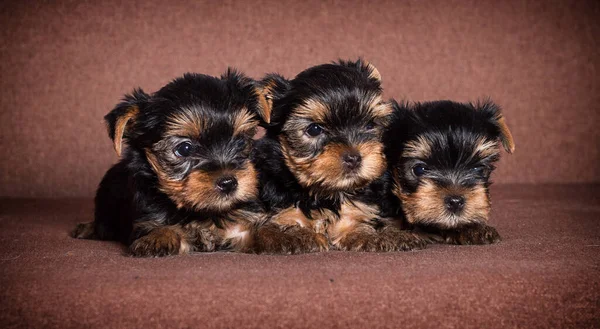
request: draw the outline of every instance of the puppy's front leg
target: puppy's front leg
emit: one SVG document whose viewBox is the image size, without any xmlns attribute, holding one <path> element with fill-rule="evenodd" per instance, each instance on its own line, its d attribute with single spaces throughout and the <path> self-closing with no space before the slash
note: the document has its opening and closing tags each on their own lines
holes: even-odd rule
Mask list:
<svg viewBox="0 0 600 329">
<path fill-rule="evenodd" d="M 77 239 L 96 239 L 97 237 L 96 233 L 94 228 L 95 222 L 91 221 L 93 222 L 86 222 L 77 224 L 77 226 L 71 231 L 70 236 Z"/>
<path fill-rule="evenodd" d="M 329 243 L 325 234 L 327 218 L 320 218 L 323 214 L 319 213 L 315 213 L 312 219 L 307 218 L 299 208 L 295 207 L 290 207 L 277 213 L 265 223 L 256 228 L 255 244 L 258 251 L 266 253 L 303 253 L 325 251 L 329 249 Z"/>
<path fill-rule="evenodd" d="M 350 202 L 342 205 L 339 220 L 335 222 L 329 230 L 332 243 L 341 250 L 374 252 L 397 251 L 406 251 L 425 248 L 428 242 L 428 240 L 422 236 L 411 231 L 402 230 L 400 226 L 400 222 L 387 218 L 381 218 L 378 214 L 378 209 L 373 206 L 359 202 Z"/>
<path fill-rule="evenodd" d="M 314 232 L 312 228 L 302 226 L 295 222 L 279 222 L 273 219 L 284 220 L 277 216 L 270 218 L 265 213 L 239 210 L 232 213 L 230 217 L 233 221 L 226 224 L 222 232 L 222 244 L 223 248 L 239 252 L 264 254 L 291 254 L 320 251 L 328 249 L 328 242 L 325 236 Z M 305 218 L 302 214 L 300 218 Z"/>
<path fill-rule="evenodd" d="M 501 241 L 501 237 L 494 227 L 483 224 L 476 224 L 467 226 L 457 229 L 441 231 L 440 234 L 444 242 L 449 244 L 468 245 L 473 245 L 492 244 Z"/>
<path fill-rule="evenodd" d="M 276 254 L 293 254 L 323 251 L 328 250 L 328 241 L 324 235 L 317 233 L 310 229 L 296 225 L 287 227 L 279 225 L 275 223 L 266 223 L 255 228 L 251 249 L 251 252 L 257 253 Z"/>
<path fill-rule="evenodd" d="M 177 225 L 162 225 L 156 222 L 143 222 L 134 224 L 134 236 L 140 236 L 132 242 L 129 248 L 132 255 L 138 257 L 158 257 L 188 253 L 192 248 L 187 236 L 181 226 Z"/>
<path fill-rule="evenodd" d="M 332 232 L 332 240 L 334 245 L 341 250 L 371 252 L 406 251 L 424 249 L 428 243 L 428 239 L 410 231 L 404 230 L 389 224 L 385 224 L 382 228 L 377 228 L 370 223 L 363 222 L 345 223 L 341 222 Z"/>
</svg>

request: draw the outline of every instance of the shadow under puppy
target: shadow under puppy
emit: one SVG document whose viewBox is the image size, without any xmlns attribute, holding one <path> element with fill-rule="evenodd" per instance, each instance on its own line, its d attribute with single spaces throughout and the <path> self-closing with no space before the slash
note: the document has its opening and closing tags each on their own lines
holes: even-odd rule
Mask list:
<svg viewBox="0 0 600 329">
<path fill-rule="evenodd" d="M 447 101 L 436 101 L 411 105 L 394 103 L 395 118 L 386 136 L 386 142 L 389 146 L 387 153 L 394 182 L 393 193 L 400 199 L 404 216 L 407 222 L 426 233 L 436 241 L 452 244 L 487 244 L 499 242 L 501 238 L 495 228 L 487 225 L 491 205 L 489 193 L 490 177 L 500 156 L 500 145 L 511 154 L 515 148 L 513 138 L 499 107 L 490 101 L 473 104 L 466 104 Z"/>
<path fill-rule="evenodd" d="M 386 217 L 381 213 L 379 204 L 386 188 L 385 182 L 379 180 L 386 170 L 386 162 L 382 137 L 385 128 L 391 118 L 392 108 L 390 103 L 382 100 L 381 77 L 375 67 L 359 59 L 355 62 L 341 62 L 316 66 L 299 73 L 292 81 L 275 74 L 269 75 L 263 81 L 263 91 L 272 110 L 266 136 L 257 143 L 254 161 L 259 171 L 261 198 L 273 214 L 272 221 L 287 229 L 301 227 L 305 241 L 319 240 L 322 248 L 327 248 L 328 241 L 335 249 L 362 251 L 379 251 L 408 250 L 425 247 L 425 241 L 412 233 L 401 230 L 400 222 Z"/>
<path fill-rule="evenodd" d="M 255 169 L 249 158 L 254 143 L 253 136 L 268 104 L 254 81 L 233 70 L 229 70 L 219 78 L 198 74 L 188 74 L 174 80 L 152 95 L 136 90 L 105 117 L 117 154 L 123 157 L 105 175 L 99 186 L 95 200 L 95 221 L 79 224 L 71 234 L 77 238 L 116 240 L 126 243 L 134 256 L 160 256 L 185 253 L 189 251 L 209 251 L 225 249 L 235 251 L 261 253 L 281 253 L 300 252 L 302 245 L 297 237 L 284 233 L 275 225 L 270 224 L 258 199 L 258 183 Z M 129 145 L 122 151 L 123 141 Z"/>
</svg>

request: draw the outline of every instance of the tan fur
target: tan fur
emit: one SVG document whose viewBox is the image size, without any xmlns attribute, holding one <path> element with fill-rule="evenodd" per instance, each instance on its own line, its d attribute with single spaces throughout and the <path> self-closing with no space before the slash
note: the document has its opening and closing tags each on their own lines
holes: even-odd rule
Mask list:
<svg viewBox="0 0 600 329">
<path fill-rule="evenodd" d="M 290 207 L 276 213 L 271 219 L 274 222 L 280 225 L 287 226 L 292 226 L 297 225 L 301 227 L 307 227 L 312 228 L 313 222 L 305 216 L 299 208 L 295 207 Z"/>
<path fill-rule="evenodd" d="M 136 106 L 130 106 L 127 111 L 126 114 L 118 118 L 115 124 L 114 144 L 114 148 L 118 156 L 120 157 L 122 153 L 122 148 L 123 136 L 127 126 L 128 122 L 132 121 L 137 116 L 139 112 L 139 108 Z"/>
<path fill-rule="evenodd" d="M 303 104 L 297 107 L 294 111 L 294 115 L 298 117 L 305 118 L 309 119 L 314 122 L 320 123 L 324 122 L 329 111 L 328 105 L 316 99 L 309 98 L 309 99 L 304 100 Z"/>
<path fill-rule="evenodd" d="M 460 225 L 472 223 L 479 223 L 487 221 L 490 207 L 488 198 L 482 185 L 469 189 L 458 187 L 442 188 L 438 186 L 430 180 L 424 180 L 415 193 L 409 194 L 400 193 L 400 197 L 408 222 L 415 224 L 435 224 L 442 227 L 448 228 L 452 228 Z M 451 195 L 459 195 L 465 197 L 465 205 L 462 213 L 457 216 L 449 213 L 446 209 L 444 201 L 445 197 Z"/>
<path fill-rule="evenodd" d="M 130 247 L 132 254 L 136 256 L 159 256 L 181 254 L 187 253 L 192 250 L 192 247 L 187 240 L 186 235 L 180 226 L 176 225 L 172 225 L 168 226 L 162 226 L 154 228 L 146 235 L 141 237 L 134 241 Z"/>
<path fill-rule="evenodd" d="M 370 103 L 369 101 L 368 107 L 370 111 L 373 116 L 380 119 L 387 118 L 392 114 L 393 110 L 392 104 L 389 102 L 384 102 L 380 94 L 376 96 L 371 98 Z M 384 123 L 388 123 L 386 119 Z"/>
<path fill-rule="evenodd" d="M 376 206 L 370 205 L 355 201 L 351 202 L 347 201 L 342 203 L 339 220 L 333 223 L 328 231 L 332 244 L 338 249 L 343 250 L 372 252 L 393 251 L 405 251 L 424 248 L 427 243 L 426 239 L 418 235 L 408 231 L 402 230 L 400 221 L 386 218 L 379 217 L 379 210 Z"/>
<path fill-rule="evenodd" d="M 444 231 L 440 232 L 440 237 L 442 242 L 451 244 L 470 245 L 492 244 L 502 241 L 501 237 L 495 228 L 484 224 L 479 225 L 473 225 L 460 228 L 462 229 Z"/>
<path fill-rule="evenodd" d="M 498 145 L 497 141 L 492 141 L 484 139 L 480 139 L 477 143 L 474 149 L 473 156 L 473 157 L 477 157 L 483 159 L 492 156 L 497 155 L 499 152 Z"/>
<path fill-rule="evenodd" d="M 235 251 L 254 253 L 283 254 L 320 251 L 327 250 L 328 244 L 326 237 L 310 228 L 302 227 L 293 222 L 291 225 L 283 225 L 273 220 L 269 220 L 265 215 L 241 210 L 237 210 L 230 214 L 231 222 L 224 222 L 224 225 L 222 242 L 230 248 Z"/>
<path fill-rule="evenodd" d="M 274 81 L 270 81 L 262 88 L 256 88 L 255 92 L 257 96 L 258 106 L 259 110 L 259 114 L 262 118 L 265 123 L 270 123 L 273 101 L 272 93 L 272 89 L 274 86 Z"/>
<path fill-rule="evenodd" d="M 223 238 L 224 231 L 216 226 L 212 221 L 198 219 L 185 224 L 182 228 L 185 232 L 187 239 L 192 246 L 194 251 L 201 251 L 205 252 L 216 251 L 221 246 Z"/>
<path fill-rule="evenodd" d="M 183 136 L 191 138 L 196 138 L 200 136 L 206 124 L 205 120 L 201 118 L 198 112 L 192 109 L 185 109 L 179 112 L 168 119 L 167 123 L 166 136 Z"/>
<path fill-rule="evenodd" d="M 489 217 L 489 213 L 491 209 L 491 205 L 488 197 L 483 186 L 477 186 L 473 188 L 465 190 L 463 194 L 462 194 L 465 199 L 465 205 L 463 217 L 468 218 L 479 218 L 478 222 L 486 222 Z"/>
<path fill-rule="evenodd" d="M 258 121 L 254 119 L 254 115 L 244 108 L 235 114 L 233 121 L 233 130 L 234 128 L 233 134 L 238 135 L 246 133 L 250 133 L 254 134 L 258 125 Z"/>
<path fill-rule="evenodd" d="M 371 63 L 367 63 L 367 68 L 369 71 L 369 78 L 371 78 L 381 81 L 382 79 L 381 75 L 377 68 L 372 64 Z"/>
<path fill-rule="evenodd" d="M 245 169 L 234 171 L 224 171 L 212 173 L 208 173 L 197 170 L 190 173 L 187 177 L 182 180 L 173 180 L 164 173 L 159 164 L 156 158 L 150 151 L 146 151 L 146 155 L 149 162 L 152 166 L 158 177 L 161 191 L 168 195 L 173 202 L 180 208 L 189 208 L 199 210 L 204 210 L 227 211 L 235 204 L 239 202 L 249 201 L 257 196 L 258 192 L 258 184 L 256 176 L 256 171 L 253 165 L 248 161 L 246 165 Z M 215 187 L 216 180 L 226 175 L 230 175 L 235 177 L 238 182 L 238 187 L 234 194 L 229 196 L 222 195 Z"/>
<path fill-rule="evenodd" d="M 295 175 L 301 185 L 308 187 L 317 187 L 333 190 L 343 190 L 359 188 L 367 184 L 381 175 L 385 169 L 386 165 L 385 156 L 383 152 L 383 145 L 379 142 L 367 142 L 359 145 L 355 148 L 340 144 L 329 144 L 324 147 L 322 154 L 315 158 L 297 158 L 290 155 L 289 148 L 285 139 L 280 136 L 280 142 L 285 163 Z M 347 173 L 343 167 L 342 159 L 344 152 L 358 151 L 362 158 L 361 168 L 355 173 Z"/>
<path fill-rule="evenodd" d="M 339 220 L 332 224 L 328 230 L 329 235 L 334 245 L 339 245 L 341 239 L 359 228 L 360 224 L 367 223 L 373 219 L 378 217 L 378 210 L 376 207 L 359 202 L 344 202 L 341 207 Z"/>
<path fill-rule="evenodd" d="M 223 242 L 233 247 L 234 250 L 242 250 L 246 248 L 251 240 L 251 231 L 249 225 L 239 224 L 231 225 L 224 231 Z"/>
<path fill-rule="evenodd" d="M 380 142 L 370 141 L 357 145 L 357 148 L 362 158 L 362 163 L 359 175 L 365 179 L 371 181 L 377 178 L 382 175 L 386 168 L 387 162 L 385 157 L 383 144 Z"/>
<path fill-rule="evenodd" d="M 302 173 L 306 175 L 307 186 L 321 179 L 325 185 L 333 185 L 340 181 L 338 179 L 344 179 L 345 173 L 342 162 L 343 153 L 355 151 L 347 146 L 339 144 L 327 144 L 324 148 L 321 154 L 312 162 L 307 170 Z"/>
<path fill-rule="evenodd" d="M 429 140 L 419 135 L 416 139 L 409 142 L 405 144 L 404 150 L 401 156 L 407 158 L 412 158 L 425 159 L 431 156 L 432 150 L 432 146 Z"/>
<path fill-rule="evenodd" d="M 402 199 L 402 196 L 403 192 L 402 187 L 400 183 L 399 173 L 398 168 L 394 167 L 393 166 L 392 172 L 393 184 L 392 188 L 392 192 L 398 199 Z"/>
<path fill-rule="evenodd" d="M 315 232 L 321 234 L 325 234 L 330 224 L 338 220 L 338 218 L 331 210 L 325 209 L 311 211 L 311 219 L 307 218 L 299 208 L 292 206 L 275 214 L 271 217 L 271 221 L 285 227 L 297 226 L 310 229 Z"/>
<path fill-rule="evenodd" d="M 508 153 L 514 153 L 515 149 L 515 145 L 514 140 L 512 134 L 507 125 L 505 121 L 504 117 L 500 117 L 497 121 L 501 134 L 501 141 L 505 149 Z"/>
</svg>

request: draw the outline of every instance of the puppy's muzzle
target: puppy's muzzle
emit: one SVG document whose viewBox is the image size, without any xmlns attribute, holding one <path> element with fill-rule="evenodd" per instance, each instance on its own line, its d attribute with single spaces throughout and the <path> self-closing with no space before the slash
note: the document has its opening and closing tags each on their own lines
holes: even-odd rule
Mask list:
<svg viewBox="0 0 600 329">
<path fill-rule="evenodd" d="M 465 201 L 464 197 L 456 195 L 453 195 L 445 197 L 444 201 L 446 208 L 450 213 L 455 214 L 459 214 L 463 209 L 465 205 Z"/>
<path fill-rule="evenodd" d="M 342 157 L 342 162 L 344 169 L 348 172 L 352 172 L 358 170 L 360 167 L 362 162 L 362 158 L 360 154 L 358 152 L 354 151 L 351 151 L 344 153 Z"/>
<path fill-rule="evenodd" d="M 216 181 L 215 185 L 216 189 L 221 193 L 227 195 L 231 194 L 236 191 L 236 190 L 238 186 L 238 182 L 236 178 L 232 176 L 228 175 L 226 176 L 221 177 Z"/>
<path fill-rule="evenodd" d="M 362 162 L 362 158 L 358 152 L 353 151 L 351 152 L 346 152 L 342 157 L 342 163 L 346 171 L 354 171 L 361 167 L 360 166 Z"/>
</svg>

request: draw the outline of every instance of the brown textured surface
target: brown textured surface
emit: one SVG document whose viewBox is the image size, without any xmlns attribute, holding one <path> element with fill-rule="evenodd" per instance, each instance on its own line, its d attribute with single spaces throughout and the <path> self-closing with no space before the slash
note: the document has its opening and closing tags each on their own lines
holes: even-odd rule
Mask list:
<svg viewBox="0 0 600 329">
<path fill-rule="evenodd" d="M 501 182 L 600 182 L 600 131 L 597 127 L 600 114 L 599 69 L 600 3 L 596 1 L 360 1 L 174 1 L 167 5 L 160 1 L 3 1 L 0 6 L 0 196 L 91 196 L 102 175 L 116 158 L 104 130 L 102 118 L 118 101 L 122 95 L 138 85 L 153 92 L 172 78 L 187 71 L 219 74 L 229 65 L 237 66 L 255 77 L 272 70 L 291 76 L 308 66 L 340 58 L 354 58 L 360 55 L 374 63 L 382 74 L 387 96 L 417 100 L 448 98 L 463 101 L 488 95 L 503 106 L 517 143 L 517 152 L 504 160 L 498 172 Z"/>
<path fill-rule="evenodd" d="M 115 243 L 70 239 L 66 233 L 76 222 L 90 218 L 92 211 L 91 200 L 42 200 L 0 199 L 0 327 L 95 328 L 251 328 L 255 327 L 306 328 L 517 328 L 600 328 L 600 197 L 597 192 L 600 186 L 542 186 L 496 186 L 492 192 L 495 204 L 491 220 L 505 239 L 500 244 L 487 246 L 432 246 L 423 251 L 374 254 L 345 252 L 331 252 L 293 256 L 269 256 L 221 253 L 197 254 L 159 259 L 136 259 L 123 256 L 123 248 Z"/>
</svg>

